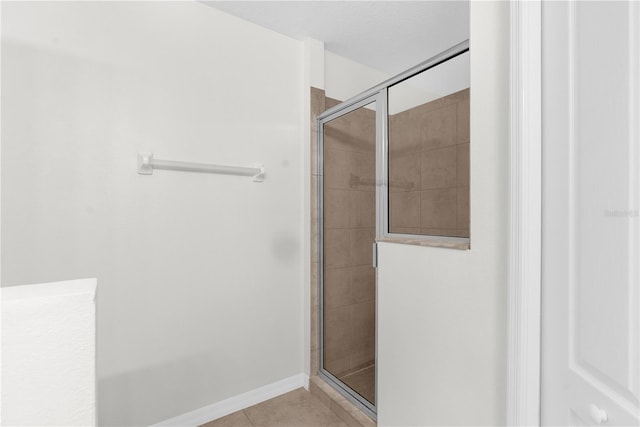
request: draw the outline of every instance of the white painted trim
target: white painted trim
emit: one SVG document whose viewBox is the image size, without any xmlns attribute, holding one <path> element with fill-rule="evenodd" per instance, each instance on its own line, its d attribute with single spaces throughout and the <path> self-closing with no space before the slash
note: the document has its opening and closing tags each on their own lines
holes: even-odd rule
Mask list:
<svg viewBox="0 0 640 427">
<path fill-rule="evenodd" d="M 301 373 L 247 392 L 189 412 L 155 424 L 151 427 L 169 426 L 192 427 L 196 427 L 206 423 L 278 396 L 296 389 L 302 387 L 308 390 L 309 384 L 309 377 Z"/>
<path fill-rule="evenodd" d="M 538 0 L 519 0 L 511 2 L 511 36 L 510 151 L 510 222 L 508 296 L 508 350 L 507 405 L 506 424 L 510 426 L 538 426 L 540 422 L 540 389 L 541 235 L 541 36 L 542 27 L 541 16 L 542 3 Z"/>
</svg>

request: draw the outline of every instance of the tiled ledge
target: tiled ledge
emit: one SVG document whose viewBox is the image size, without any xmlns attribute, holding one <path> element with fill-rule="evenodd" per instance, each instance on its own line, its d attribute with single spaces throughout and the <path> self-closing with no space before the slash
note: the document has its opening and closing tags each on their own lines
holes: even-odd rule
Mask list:
<svg viewBox="0 0 640 427">
<path fill-rule="evenodd" d="M 376 422 L 371 419 L 352 403 L 340 394 L 329 385 L 317 376 L 312 376 L 309 381 L 309 391 L 316 396 L 337 416 L 346 424 L 351 427 L 376 427 Z"/>
<path fill-rule="evenodd" d="M 388 243 L 405 244 L 422 246 L 444 248 L 463 250 L 470 250 L 470 241 L 461 241 L 441 240 L 436 238 L 422 239 L 398 238 L 388 238 L 380 238 L 376 239 L 377 242 Z"/>
</svg>

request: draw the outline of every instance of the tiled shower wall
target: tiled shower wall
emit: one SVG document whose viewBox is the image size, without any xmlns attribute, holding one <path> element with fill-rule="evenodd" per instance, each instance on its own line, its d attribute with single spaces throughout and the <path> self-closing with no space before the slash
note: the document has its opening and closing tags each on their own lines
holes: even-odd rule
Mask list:
<svg viewBox="0 0 640 427">
<path fill-rule="evenodd" d="M 413 234 L 422 234 L 469 237 L 469 88 L 391 116 L 389 120 L 389 142 L 390 206 L 389 219 L 391 232 Z"/>
</svg>

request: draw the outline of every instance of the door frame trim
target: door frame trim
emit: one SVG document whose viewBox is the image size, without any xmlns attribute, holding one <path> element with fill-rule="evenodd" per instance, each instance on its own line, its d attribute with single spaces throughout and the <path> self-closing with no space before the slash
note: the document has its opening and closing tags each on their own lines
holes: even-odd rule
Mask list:
<svg viewBox="0 0 640 427">
<path fill-rule="evenodd" d="M 509 224 L 508 297 L 508 361 L 506 405 L 506 426 L 540 426 L 541 324 L 541 239 L 542 221 L 541 212 L 542 180 L 541 95 L 542 79 L 541 66 L 542 2 L 538 0 L 517 0 L 510 3 L 510 143 Z"/>
</svg>

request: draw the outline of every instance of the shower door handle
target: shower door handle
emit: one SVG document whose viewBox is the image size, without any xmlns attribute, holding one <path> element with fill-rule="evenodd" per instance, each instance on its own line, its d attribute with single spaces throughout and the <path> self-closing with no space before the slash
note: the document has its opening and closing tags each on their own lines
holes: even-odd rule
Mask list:
<svg viewBox="0 0 640 427">
<path fill-rule="evenodd" d="M 373 244 L 372 255 L 372 264 L 374 268 L 377 268 L 378 266 L 378 255 L 377 242 L 374 242 Z"/>
</svg>

